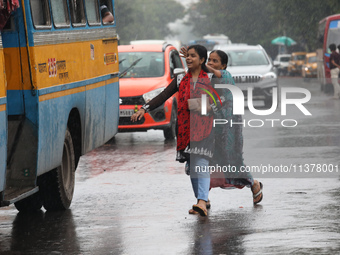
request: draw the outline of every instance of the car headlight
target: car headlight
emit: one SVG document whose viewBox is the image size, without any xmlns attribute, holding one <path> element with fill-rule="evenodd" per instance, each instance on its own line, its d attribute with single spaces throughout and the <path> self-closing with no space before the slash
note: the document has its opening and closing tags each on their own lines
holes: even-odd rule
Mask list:
<svg viewBox="0 0 340 255">
<path fill-rule="evenodd" d="M 277 75 L 273 72 L 270 72 L 262 76 L 262 80 L 265 81 L 275 81 L 277 79 Z"/>
<path fill-rule="evenodd" d="M 147 103 L 153 99 L 155 97 L 161 93 L 165 88 L 166 87 L 161 87 L 163 88 L 159 88 L 151 91 L 144 94 L 143 93 L 143 98 L 145 102 L 146 103 Z"/>
</svg>

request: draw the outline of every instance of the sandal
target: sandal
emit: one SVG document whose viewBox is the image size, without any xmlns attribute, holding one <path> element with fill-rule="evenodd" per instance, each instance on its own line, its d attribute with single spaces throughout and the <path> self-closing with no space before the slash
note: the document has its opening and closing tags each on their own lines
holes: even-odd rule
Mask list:
<svg viewBox="0 0 340 255">
<path fill-rule="evenodd" d="M 196 210 L 191 209 L 187 212 L 190 214 L 191 214 L 195 215 L 199 213 L 195 211 Z"/>
<path fill-rule="evenodd" d="M 207 209 L 200 206 L 201 205 L 196 204 L 195 206 L 194 204 L 192 209 L 197 212 L 202 216 L 207 216 Z"/>
<path fill-rule="evenodd" d="M 190 214 L 193 214 L 194 215 L 199 213 L 193 209 L 191 209 L 187 212 Z M 211 208 L 211 204 L 209 199 L 208 202 L 206 204 L 206 208 L 209 209 Z"/>
<path fill-rule="evenodd" d="M 209 209 L 211 208 L 211 204 L 209 199 L 206 203 L 206 208 Z"/>
<path fill-rule="evenodd" d="M 253 201 L 254 205 L 255 205 L 261 202 L 263 198 L 263 191 L 262 193 L 263 188 L 263 184 L 260 182 L 259 181 L 260 189 L 255 195 L 253 191 Z M 260 196 L 261 196 L 259 200 L 257 202 L 256 199 Z"/>
</svg>

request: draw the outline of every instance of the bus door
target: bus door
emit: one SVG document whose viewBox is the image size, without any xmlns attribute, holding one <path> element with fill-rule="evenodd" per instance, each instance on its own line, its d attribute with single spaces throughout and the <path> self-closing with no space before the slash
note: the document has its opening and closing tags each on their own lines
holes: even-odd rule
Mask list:
<svg viewBox="0 0 340 255">
<path fill-rule="evenodd" d="M 37 160 L 37 117 L 36 113 L 37 101 L 37 96 L 31 80 L 29 60 L 29 51 L 26 36 L 24 16 L 22 3 L 21 1 L 20 7 L 13 12 L 2 33 L 2 39 L 5 65 L 7 85 L 7 109 L 8 119 L 7 164 L 4 196 L 1 205 L 7 205 L 13 203 L 38 191 L 36 184 L 37 168 L 36 164 Z"/>
<path fill-rule="evenodd" d="M 4 68 L 3 50 L 2 43 L 0 40 L 0 197 L 4 196 L 3 195 L 4 188 L 5 184 L 6 164 L 7 146 L 7 116 L 6 107 L 7 103 L 6 92 L 6 86 Z M 1 197 L 0 200 L 1 202 Z"/>
</svg>

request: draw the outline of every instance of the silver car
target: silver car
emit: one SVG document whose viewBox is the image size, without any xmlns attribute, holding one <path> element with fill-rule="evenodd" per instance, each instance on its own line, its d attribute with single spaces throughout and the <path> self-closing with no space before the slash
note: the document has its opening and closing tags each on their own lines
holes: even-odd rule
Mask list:
<svg viewBox="0 0 340 255">
<path fill-rule="evenodd" d="M 218 49 L 227 53 L 229 58 L 227 70 L 230 72 L 234 79 L 237 86 L 242 90 L 245 97 L 247 99 L 248 88 L 253 88 L 253 98 L 248 100 L 259 101 L 263 101 L 266 108 L 272 106 L 273 88 L 278 88 L 277 71 L 270 58 L 267 54 L 263 47 L 259 45 L 255 46 L 243 44 L 237 45 L 238 44 L 233 45 L 218 45 L 213 49 Z"/>
</svg>

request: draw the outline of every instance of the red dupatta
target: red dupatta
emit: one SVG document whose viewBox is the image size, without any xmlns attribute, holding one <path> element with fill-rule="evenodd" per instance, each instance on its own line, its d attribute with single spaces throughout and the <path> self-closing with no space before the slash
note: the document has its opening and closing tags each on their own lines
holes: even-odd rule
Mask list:
<svg viewBox="0 0 340 255">
<path fill-rule="evenodd" d="M 207 73 L 201 70 L 197 81 L 195 85 L 192 81 L 192 76 L 190 72 L 186 74 L 180 83 L 178 91 L 178 126 L 177 147 L 177 151 L 182 151 L 189 145 L 190 141 L 200 141 L 209 136 L 212 130 L 213 116 L 204 116 L 199 112 L 190 112 L 188 108 L 188 104 L 187 100 L 191 98 L 201 98 L 201 96 L 204 92 L 202 88 L 208 89 L 211 85 Z"/>
</svg>

